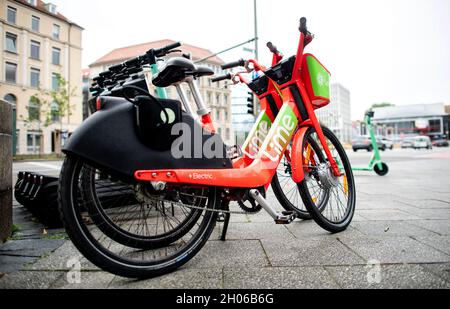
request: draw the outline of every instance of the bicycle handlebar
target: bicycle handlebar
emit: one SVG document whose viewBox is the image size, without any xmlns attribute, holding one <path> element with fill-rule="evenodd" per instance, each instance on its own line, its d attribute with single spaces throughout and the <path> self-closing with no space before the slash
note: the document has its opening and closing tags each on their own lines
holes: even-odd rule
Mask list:
<svg viewBox="0 0 450 309">
<path fill-rule="evenodd" d="M 275 45 L 272 44 L 272 42 L 268 42 L 267 45 L 267 46 L 272 53 L 277 55 L 280 54 L 280 53 Z"/>
<path fill-rule="evenodd" d="M 154 50 L 154 55 L 157 57 L 162 57 L 164 56 L 170 51 L 181 46 L 182 45 L 181 42 L 177 42 L 166 46 L 159 49 Z"/>
<path fill-rule="evenodd" d="M 299 31 L 305 35 L 309 34 L 308 33 L 307 24 L 307 19 L 304 17 L 303 16 L 300 20 L 300 22 Z"/>
<path fill-rule="evenodd" d="M 243 66 L 245 66 L 246 61 L 244 59 L 240 59 L 237 61 L 233 62 L 222 65 L 221 68 L 224 70 L 233 68 Z"/>
<path fill-rule="evenodd" d="M 211 82 L 219 82 L 219 81 L 232 79 L 232 75 L 233 74 L 229 73 L 227 74 L 213 78 L 212 77 Z"/>
</svg>

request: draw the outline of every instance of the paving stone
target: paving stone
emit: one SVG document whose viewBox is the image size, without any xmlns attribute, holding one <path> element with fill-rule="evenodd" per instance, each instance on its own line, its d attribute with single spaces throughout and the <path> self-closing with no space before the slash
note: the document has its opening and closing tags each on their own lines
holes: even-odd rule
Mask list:
<svg viewBox="0 0 450 309">
<path fill-rule="evenodd" d="M 308 221 L 295 221 L 289 225 L 285 226 L 291 233 L 295 235 L 295 237 L 300 239 L 307 238 L 313 238 L 328 237 L 336 240 L 337 235 L 332 234 L 327 231 L 323 229 L 312 220 Z M 354 228 L 355 222 L 353 222 L 349 228 L 345 231 L 339 234 L 339 236 L 345 235 L 349 237 L 361 237 L 364 235 L 359 231 Z"/>
<path fill-rule="evenodd" d="M 274 226 L 267 227 L 269 226 L 265 223 L 230 223 L 228 230 L 227 239 L 230 240 L 247 240 L 270 239 L 278 239 L 280 240 L 292 238 L 293 239 L 294 237 L 285 226 L 279 225 L 274 224 L 276 223 L 270 223 Z"/>
<path fill-rule="evenodd" d="M 22 269 L 25 264 L 31 263 L 37 259 L 36 257 L 11 256 L 5 255 L 0 255 L 0 273 L 7 273 L 5 274 L 16 272 Z"/>
<path fill-rule="evenodd" d="M 425 270 L 419 265 L 390 265 L 388 266 L 381 266 L 381 271 L 379 272 L 374 268 L 366 266 L 347 266 L 325 267 L 342 288 L 351 289 L 423 289 L 450 288 L 450 282 L 447 281 Z"/>
<path fill-rule="evenodd" d="M 323 267 L 268 267 L 264 268 L 224 268 L 224 288 L 227 289 L 311 289 L 315 288 L 326 289 L 339 287 Z"/>
<path fill-rule="evenodd" d="M 354 238 L 342 237 L 341 241 L 360 256 L 364 258 L 366 261 L 373 260 L 377 260 L 383 263 L 425 263 L 450 262 L 450 256 L 440 252 L 409 237 L 378 237 L 372 236 L 358 239 Z"/>
<path fill-rule="evenodd" d="M 68 271 L 70 272 L 64 272 L 62 276 L 59 279 L 52 283 L 50 287 L 54 289 L 104 289 L 108 287 L 116 276 L 105 272 L 95 271 L 82 271 L 78 274 Z"/>
<path fill-rule="evenodd" d="M 450 203 L 438 200 L 422 200 L 424 199 L 417 200 L 403 199 L 405 200 L 401 200 L 397 201 L 398 203 L 407 205 L 412 206 L 417 208 L 428 209 L 450 209 Z"/>
<path fill-rule="evenodd" d="M 387 236 L 385 237 L 394 236 L 423 236 L 436 235 L 436 233 L 409 223 L 405 221 L 369 221 L 367 222 L 353 222 L 352 227 L 366 235 L 371 236 Z"/>
<path fill-rule="evenodd" d="M 186 268 L 208 268 L 230 266 L 236 267 L 241 266 L 268 266 L 268 260 L 264 253 L 263 249 L 259 240 L 245 240 L 243 241 L 228 241 L 224 242 L 220 241 L 209 241 L 196 257 L 186 264 Z"/>
<path fill-rule="evenodd" d="M 379 210 L 358 210 L 358 215 L 359 215 L 371 221 L 391 221 L 396 220 L 400 221 L 411 220 L 418 220 L 422 219 L 422 218 L 414 214 L 409 213 L 404 211 L 393 209 L 384 210 L 386 209 L 381 209 Z"/>
<path fill-rule="evenodd" d="M 359 257 L 336 239 L 322 237 L 318 238 L 310 238 L 291 240 L 262 240 L 263 247 L 270 261 L 272 266 L 309 266 L 332 265 L 351 265 L 365 263 L 365 261 Z"/>
<path fill-rule="evenodd" d="M 421 266 L 428 271 L 445 280 L 450 283 L 450 265 L 449 263 L 445 263 L 443 264 L 422 264 Z"/>
<path fill-rule="evenodd" d="M 409 222 L 410 224 L 415 225 L 442 235 L 450 235 L 450 220 L 417 220 Z"/>
<path fill-rule="evenodd" d="M 434 220 L 450 220 L 450 209 L 422 209 L 411 207 L 406 211 L 412 215 L 419 217 L 419 219 Z M 406 217 L 405 220 L 407 220 Z"/>
<path fill-rule="evenodd" d="M 425 237 L 413 237 L 420 242 L 428 245 L 449 255 L 450 255 L 450 236 L 429 236 Z"/>
<path fill-rule="evenodd" d="M 36 240 L 33 239 L 29 240 L 16 240 L 10 241 L 3 245 L 0 249 L 0 255 L 5 254 L 18 256 L 39 257 L 43 255 L 44 253 L 56 250 L 56 248 L 60 247 L 65 241 L 60 239 L 40 239 Z"/>
<path fill-rule="evenodd" d="M 148 280 L 133 280 L 117 277 L 112 282 L 109 286 L 109 288 L 118 289 L 219 289 L 223 288 L 223 276 L 221 268 L 197 269 L 193 269 L 188 266 L 168 275 Z"/>
<path fill-rule="evenodd" d="M 22 271 L 6 275 L 0 279 L 0 289 L 46 289 L 50 288 L 50 285 L 60 277 L 63 276 L 63 272 L 56 272 L 34 271 Z"/>
<path fill-rule="evenodd" d="M 30 265 L 25 269 L 30 270 L 50 270 L 55 271 L 57 270 L 66 271 L 72 266 L 68 265 L 68 261 L 81 261 L 83 258 L 81 254 L 73 245 L 70 241 L 66 241 L 63 245 L 58 248 L 54 253 L 48 256 L 42 258 L 38 260 L 34 263 Z M 82 267 L 85 271 L 87 269 Z"/>
</svg>

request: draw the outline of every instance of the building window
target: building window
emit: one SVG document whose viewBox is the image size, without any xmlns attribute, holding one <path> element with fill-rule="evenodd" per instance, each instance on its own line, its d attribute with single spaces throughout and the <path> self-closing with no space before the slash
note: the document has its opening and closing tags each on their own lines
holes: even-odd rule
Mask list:
<svg viewBox="0 0 450 309">
<path fill-rule="evenodd" d="M 216 110 L 216 120 L 219 121 L 220 121 L 220 110 Z"/>
<path fill-rule="evenodd" d="M 211 92 L 207 92 L 207 102 L 208 104 L 212 104 L 213 103 L 212 100 L 212 93 Z"/>
<path fill-rule="evenodd" d="M 52 63 L 55 65 L 60 65 L 60 61 L 61 51 L 59 48 L 53 48 L 52 51 Z"/>
<path fill-rule="evenodd" d="M 216 101 L 217 105 L 220 105 L 220 101 L 221 97 L 220 99 L 221 95 L 220 94 L 216 94 Z"/>
<path fill-rule="evenodd" d="M 17 35 L 10 33 L 6 33 L 6 51 L 14 53 L 17 53 Z"/>
<path fill-rule="evenodd" d="M 9 23 L 16 24 L 16 22 L 17 10 L 15 8 L 8 6 L 7 9 L 7 20 Z"/>
<path fill-rule="evenodd" d="M 41 147 L 41 136 L 42 136 L 41 132 L 35 131 L 28 131 L 27 134 L 27 152 L 30 153 L 40 153 Z"/>
<path fill-rule="evenodd" d="M 8 94 L 4 96 L 4 100 L 9 103 L 13 105 L 16 105 L 17 103 L 17 99 L 15 95 L 11 94 Z"/>
<path fill-rule="evenodd" d="M 60 39 L 60 26 L 55 24 L 53 26 L 53 38 L 56 39 Z"/>
<path fill-rule="evenodd" d="M 8 82 L 12 83 L 16 83 L 17 68 L 17 64 L 6 62 L 5 67 L 5 80 Z"/>
<path fill-rule="evenodd" d="M 32 16 L 31 23 L 31 27 L 33 31 L 38 32 L 39 32 L 40 24 L 40 18 L 35 16 Z"/>
<path fill-rule="evenodd" d="M 28 3 L 34 6 L 36 6 L 37 0 L 27 0 Z"/>
<path fill-rule="evenodd" d="M 225 122 L 228 122 L 229 120 L 229 114 L 227 110 L 226 109 L 224 113 L 225 115 Z"/>
<path fill-rule="evenodd" d="M 52 76 L 52 90 L 56 91 L 59 90 L 59 74 L 55 73 L 53 73 Z"/>
<path fill-rule="evenodd" d="M 46 6 L 47 11 L 53 14 L 56 14 L 57 12 L 56 5 L 49 3 L 47 3 Z"/>
<path fill-rule="evenodd" d="M 228 103 L 228 95 L 225 94 L 224 97 L 224 104 L 227 105 Z"/>
<path fill-rule="evenodd" d="M 33 87 L 38 88 L 40 84 L 40 71 L 39 69 L 31 68 L 30 75 L 30 86 Z"/>
<path fill-rule="evenodd" d="M 30 56 L 32 59 L 36 59 L 39 60 L 40 58 L 40 43 L 36 41 L 31 41 L 30 50 Z"/>
<path fill-rule="evenodd" d="M 52 102 L 51 107 L 51 119 L 53 123 L 59 122 L 60 120 L 59 110 L 58 105 L 56 102 Z"/>
<path fill-rule="evenodd" d="M 28 109 L 28 120 L 32 121 L 39 120 L 40 118 L 40 103 L 39 99 L 35 98 L 36 97 L 31 97 L 29 102 Z"/>
</svg>

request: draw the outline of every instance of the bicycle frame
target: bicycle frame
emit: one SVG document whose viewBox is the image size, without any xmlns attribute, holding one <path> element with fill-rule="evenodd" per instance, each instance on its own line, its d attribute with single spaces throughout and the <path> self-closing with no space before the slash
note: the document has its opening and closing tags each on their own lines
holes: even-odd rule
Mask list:
<svg viewBox="0 0 450 309">
<path fill-rule="evenodd" d="M 269 80 L 267 91 L 261 94 L 254 93 L 258 96 L 258 100 L 260 101 L 261 111 L 254 124 L 246 140 L 242 146 L 244 157 L 234 161 L 234 165 L 236 168 L 240 168 L 248 166 L 255 160 L 260 150 L 279 111 L 283 104 L 280 92 L 275 82 L 271 80 Z M 280 62 L 283 58 L 281 55 L 273 54 L 272 66 Z M 255 66 L 255 71 L 263 71 L 263 68 L 254 60 L 247 61 Z M 248 86 L 250 85 L 242 76 L 239 72 L 236 76 L 239 78 L 240 82 Z"/>
<path fill-rule="evenodd" d="M 292 142 L 292 153 L 291 160 L 292 164 L 293 180 L 298 183 L 305 179 L 304 173 L 303 142 L 308 129 L 314 128 L 318 136 L 334 175 L 338 177 L 342 176 L 339 167 L 331 153 L 320 125 L 300 74 L 305 44 L 305 35 L 301 33 L 300 40 L 294 67 L 292 79 L 288 82 L 280 86 L 283 99 L 283 105 L 270 130 L 256 158 L 248 167 L 240 168 L 211 170 L 205 169 L 164 170 L 136 171 L 135 178 L 140 181 L 160 181 L 168 183 L 188 184 L 206 186 L 215 186 L 227 188 L 252 188 L 267 187 L 271 182 L 288 146 Z"/>
</svg>

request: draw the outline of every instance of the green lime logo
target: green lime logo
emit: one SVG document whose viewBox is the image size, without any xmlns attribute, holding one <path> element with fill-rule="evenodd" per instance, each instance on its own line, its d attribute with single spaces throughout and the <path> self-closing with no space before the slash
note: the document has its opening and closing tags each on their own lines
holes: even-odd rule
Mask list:
<svg viewBox="0 0 450 309">
<path fill-rule="evenodd" d="M 273 162 L 278 162 L 283 154 L 292 138 L 293 135 L 298 124 L 298 120 L 295 114 L 289 105 L 285 105 L 280 111 L 278 116 L 269 134 L 270 137 L 268 145 L 264 149 L 264 155 L 268 158 Z"/>
</svg>

